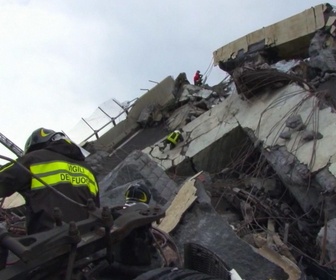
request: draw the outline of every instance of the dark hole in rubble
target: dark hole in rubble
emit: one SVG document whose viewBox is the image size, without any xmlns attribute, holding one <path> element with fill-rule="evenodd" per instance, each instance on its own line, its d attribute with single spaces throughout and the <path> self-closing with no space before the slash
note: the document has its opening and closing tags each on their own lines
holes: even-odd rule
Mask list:
<svg viewBox="0 0 336 280">
<path fill-rule="evenodd" d="M 318 261 L 319 255 L 316 243 L 316 236 L 323 223 L 323 218 L 313 210 L 308 213 L 302 210 L 294 197 L 284 185 L 272 167 L 262 154 L 262 146 L 254 144 L 243 128 L 238 127 L 191 158 L 170 169 L 169 173 L 174 174 L 175 178 L 185 178 L 185 176 L 191 176 L 200 171 L 209 172 L 212 181 L 204 186 L 208 194 L 210 194 L 212 205 L 218 213 L 225 217 L 239 237 L 252 245 L 258 248 L 267 241 L 270 221 L 274 224 L 274 232 L 283 240 L 292 257 L 299 261 L 302 254 Z M 275 250 L 281 251 L 280 247 Z"/>
<path fill-rule="evenodd" d="M 248 139 L 246 134 L 242 128 L 239 127 L 234 129 L 229 133 L 225 135 L 221 138 L 197 154 L 191 159 L 188 159 L 184 161 L 167 172 L 174 173 L 179 176 L 191 176 L 200 171 L 206 171 L 210 173 L 219 173 L 224 168 L 230 165 L 238 155 L 242 152 L 241 148 Z"/>
<path fill-rule="evenodd" d="M 37 241 L 36 238 L 32 237 L 26 237 L 28 238 L 24 238 L 20 240 L 20 243 L 25 246 L 29 246 L 36 242 Z"/>
</svg>

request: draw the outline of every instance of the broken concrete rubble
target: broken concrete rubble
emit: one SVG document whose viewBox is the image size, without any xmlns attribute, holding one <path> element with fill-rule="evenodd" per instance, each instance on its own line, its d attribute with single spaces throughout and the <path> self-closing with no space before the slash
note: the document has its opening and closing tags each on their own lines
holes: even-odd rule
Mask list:
<svg viewBox="0 0 336 280">
<path fill-rule="evenodd" d="M 263 37 L 247 46 L 245 39 L 215 51 L 215 60 L 223 70 L 230 72 L 230 79 L 215 86 L 195 86 L 190 84 L 184 72 L 175 79 L 168 78 L 138 100 L 125 121 L 96 142 L 88 160 L 99 175 L 102 205 L 123 204 L 125 190 L 131 182 L 140 181 L 148 185 L 153 194 L 153 204 L 169 209 L 174 198 L 179 197 L 177 208 L 189 209 L 184 213 L 174 213 L 178 219 L 169 229 L 183 254 L 184 243 L 192 241 L 212 250 L 246 279 L 336 279 L 335 251 L 336 197 L 336 148 L 334 144 L 336 116 L 335 74 L 336 69 L 335 50 L 335 11 L 328 3 L 305 11 L 298 19 L 304 23 L 306 33 L 295 36 L 286 32 L 276 41 L 275 28 L 266 28 L 251 35 L 250 40 Z M 158 146 L 168 132 L 178 128 L 184 128 L 185 141 L 172 150 L 160 151 Z M 197 200 L 192 204 L 195 192 L 193 187 L 190 203 L 186 203 L 181 195 L 176 195 L 184 184 L 196 173 L 198 178 L 195 182 Z M 236 57 L 228 57 L 229 51 L 243 43 L 244 48 L 234 50 Z M 279 26 L 287 26 L 288 22 L 282 22 Z M 279 49 L 264 48 L 273 45 Z M 301 48 L 291 47 L 293 43 Z"/>
<path fill-rule="evenodd" d="M 174 84 L 174 88 L 172 94 L 174 95 L 175 99 L 179 99 L 179 96 L 180 98 L 182 92 L 181 91 L 180 89 L 185 85 L 190 84 L 190 82 L 188 81 L 186 73 L 183 72 L 179 74 L 175 80 Z"/>
<path fill-rule="evenodd" d="M 234 170 L 237 166 L 235 159 L 239 153 L 237 151 L 244 143 L 237 140 L 247 136 L 251 142 L 251 148 L 259 151 L 261 156 L 256 158 L 255 167 L 251 167 L 250 172 L 262 171 L 260 163 L 266 162 L 279 178 L 278 182 L 284 185 L 282 191 L 288 190 L 292 197 L 290 205 L 284 201 L 276 202 L 271 199 L 259 209 L 261 215 L 270 215 L 269 210 L 278 205 L 279 209 L 274 215 L 281 213 L 285 219 L 293 215 L 299 219 L 295 228 L 289 227 L 285 222 L 279 229 L 283 238 L 292 242 L 304 232 L 310 233 L 295 245 L 301 247 L 308 243 L 313 242 L 324 223 L 323 215 L 330 221 L 334 218 L 336 213 L 334 196 L 335 188 L 335 150 L 332 139 L 333 131 L 332 126 L 335 122 L 334 108 L 319 105 L 324 102 L 322 95 L 306 82 L 307 75 L 302 72 L 298 76 L 295 69 L 285 75 L 273 70 L 258 69 L 250 67 L 246 69 L 248 76 L 241 76 L 235 80 L 237 86 L 237 92 L 232 92 L 230 96 L 220 104 L 186 124 L 183 128 L 188 136 L 187 140 L 174 151 L 169 151 L 163 155 L 158 153 L 154 146 L 143 150 L 168 171 L 176 174 L 186 176 L 202 170 L 219 174 L 220 170 L 233 165 Z M 257 190 L 253 187 L 249 188 L 240 185 L 239 190 L 247 190 L 246 193 L 239 191 L 232 193 L 232 199 L 237 196 L 246 201 Z M 246 202 L 238 205 L 244 205 L 245 212 L 240 213 L 244 218 L 245 223 L 253 224 L 253 217 L 258 217 L 258 213 L 246 211 L 252 204 Z M 305 248 L 306 253 L 317 260 L 320 253 L 311 248 Z M 260 189 L 254 204 L 259 205 L 260 193 L 266 193 Z M 248 101 L 240 99 L 238 95 L 239 91 L 247 97 Z M 246 96 L 246 88 L 251 94 Z M 251 86 L 258 83 L 258 87 Z M 275 196 L 277 200 L 282 197 Z"/>
<path fill-rule="evenodd" d="M 178 189 L 177 184 L 167 176 L 163 169 L 156 164 L 145 154 L 139 151 L 134 151 L 100 182 L 101 196 L 101 201 L 102 205 L 109 205 L 113 200 L 113 203 L 122 204 L 124 201 L 124 193 L 130 182 L 135 181 L 142 181 L 149 187 L 152 192 L 153 198 L 153 203 L 166 207 L 173 198 Z"/>
<path fill-rule="evenodd" d="M 330 220 L 329 221 L 324 227 L 322 227 L 317 237 L 317 242 L 319 246 L 321 249 L 322 254 L 321 255 L 321 260 L 325 263 L 327 263 L 327 266 L 336 269 L 336 245 L 335 241 L 336 231 L 336 220 L 335 218 Z"/>
<path fill-rule="evenodd" d="M 303 118 L 299 115 L 292 115 L 294 116 L 290 116 L 286 121 L 286 126 L 289 128 L 296 130 L 300 130 L 304 129 L 304 125 L 302 119 Z"/>
<path fill-rule="evenodd" d="M 332 72 L 336 71 L 336 64 L 335 55 L 333 51 L 335 47 L 335 43 L 333 38 L 330 33 L 323 30 L 318 30 L 311 41 L 309 48 L 309 57 L 310 55 L 309 65 L 314 69 L 316 69 L 321 72 L 319 76 L 324 76 L 324 74 L 328 72 Z"/>
<path fill-rule="evenodd" d="M 166 121 L 166 127 L 167 125 L 169 131 L 173 131 L 178 128 L 197 118 L 199 116 L 205 112 L 205 110 L 195 107 L 192 103 L 188 103 L 180 107 L 173 112 L 171 114 L 167 120 Z"/>
<path fill-rule="evenodd" d="M 137 121 L 141 127 L 144 127 L 151 126 L 153 121 L 153 115 L 155 108 L 156 107 L 152 104 L 150 104 L 142 110 L 139 117 Z"/>
<path fill-rule="evenodd" d="M 142 110 L 139 117 L 138 118 L 137 123 L 141 126 L 139 127 L 145 128 L 155 126 L 162 122 L 162 121 L 165 117 L 165 113 L 162 109 L 162 108 L 163 107 L 158 104 L 150 104 Z"/>
<path fill-rule="evenodd" d="M 280 31 L 294 20 L 303 21 L 305 27 L 299 35 L 283 32 L 284 36 L 275 42 L 278 54 L 268 49 L 266 55 L 263 48 L 274 44 L 274 28 L 266 28 L 251 35 L 249 40 L 242 40 L 214 52 L 215 63 L 231 74 L 230 82 L 212 87 L 197 87 L 190 84 L 184 72 L 176 78 L 172 92 L 175 104 L 169 108 L 165 123 L 167 131 L 182 127 L 186 136 L 184 142 L 171 151 L 160 152 L 157 144 L 164 139 L 142 149 L 149 162 L 155 162 L 176 184 L 170 193 L 160 195 L 167 198 L 166 207 L 184 181 L 200 171 L 208 179 L 204 182 L 196 181 L 198 199 L 185 214 L 177 227 L 172 233 L 183 251 L 183 243 L 191 239 L 213 250 L 247 279 L 299 279 L 300 269 L 302 279 L 335 279 L 334 252 L 335 242 L 333 238 L 336 213 L 335 199 L 336 185 L 336 149 L 333 143 L 336 101 L 334 90 L 336 82 L 335 76 L 334 9 L 328 4 L 322 4 L 279 24 Z M 121 164 L 116 170 L 120 175 L 111 175 L 106 185 L 108 199 L 114 198 L 111 191 L 120 192 L 117 186 L 127 184 L 127 180 L 140 179 L 150 183 L 153 192 L 158 187 L 147 171 L 137 176 L 136 166 L 137 162 L 134 158 L 125 165 Z M 239 49 L 229 49 L 255 40 L 250 46 Z M 266 36 L 263 42 L 256 40 L 262 32 Z M 133 174 L 127 179 L 129 163 Z M 264 274 L 259 274 L 258 266 L 263 268 Z M 251 250 L 246 241 L 256 249 Z M 162 187 L 158 193 L 166 191 Z M 288 47 L 292 44 L 300 47 Z M 164 184 L 169 182 L 166 176 Z M 229 57 L 233 52 L 236 57 Z"/>
<path fill-rule="evenodd" d="M 230 72 L 230 79 L 215 86 L 195 86 L 190 84 L 185 73 L 181 73 L 174 81 L 170 76 L 138 100 L 125 121 L 110 131 L 92 146 L 92 154 L 88 160 L 98 174 L 100 180 L 102 205 L 123 204 L 125 190 L 131 182 L 140 181 L 149 186 L 153 194 L 152 204 L 161 206 L 166 209 L 170 206 L 176 207 L 171 211 L 167 210 L 167 215 L 175 218 L 174 223 L 163 224 L 175 239 L 182 255 L 184 250 L 184 244 L 192 241 L 212 250 L 246 279 L 336 279 L 336 240 L 336 148 L 334 144 L 336 115 L 336 107 L 335 10 L 328 3 L 308 10 L 299 17 L 308 33 L 293 38 L 291 32 L 282 32 L 274 37 L 274 29 L 265 28 L 262 34 L 273 33 L 259 42 L 261 31 L 256 32 L 240 43 L 252 42 L 235 52 L 236 57 L 225 57 L 231 48 L 224 48 L 222 54 L 216 53 L 220 67 Z M 173 150 L 162 152 L 157 147 L 167 133 L 177 128 L 183 128 L 186 140 Z M 189 184 L 195 174 L 197 178 L 191 188 Z M 183 193 L 186 184 L 190 193 Z"/>
<path fill-rule="evenodd" d="M 326 104 L 320 93 L 305 79 L 292 70 L 285 75 L 275 70 L 253 68 L 249 66 L 246 70 L 248 74 L 244 79 L 236 79 L 237 89 L 233 87 L 230 93 L 213 107 L 206 107 L 187 122 L 183 114 L 195 106 L 195 99 L 190 98 L 182 101 L 186 104 L 175 106 L 166 123 L 171 130 L 182 126 L 186 136 L 184 142 L 171 151 L 160 152 L 157 145 L 163 138 L 143 149 L 144 156 L 138 151 L 131 155 L 102 182 L 105 203 L 116 200 L 130 181 L 141 180 L 149 184 L 156 197 L 154 201 L 167 207 L 184 180 L 200 171 L 207 171 L 210 179 L 207 183 L 197 187 L 197 196 L 202 197 L 202 202 L 196 202 L 182 218 L 173 234 L 183 252 L 183 243 L 190 239 L 212 249 L 225 260 L 230 256 L 228 263 L 247 279 L 267 279 L 257 271 L 253 261 L 274 279 L 288 279 L 289 272 L 280 263 L 276 265 L 269 261 L 274 258 L 279 261 L 285 258 L 296 261 L 293 267 L 300 267 L 303 276 L 310 280 L 306 274 L 323 279 L 334 279 L 335 273 L 329 268 L 335 268 L 333 250 L 335 242 L 332 238 L 334 220 L 336 216 L 335 196 L 336 188 L 336 152 L 333 142 L 334 134 L 333 125 L 335 121 L 334 108 L 319 105 Z M 244 88 L 250 88 L 252 83 L 259 85 L 251 89 L 253 94 L 247 95 L 242 99 L 238 91 Z M 164 179 L 153 176 L 151 168 L 160 168 Z M 273 242 L 266 242 L 271 231 Z M 186 83 L 179 88 L 194 87 Z M 245 241 L 256 247 L 254 252 Z M 270 230 L 271 219 L 276 223 Z M 266 243 L 261 242 L 260 237 L 265 238 Z M 253 236 L 253 242 L 247 241 Z M 320 81 L 319 88 L 324 85 Z M 147 162 L 142 170 L 143 162 Z"/>
<path fill-rule="evenodd" d="M 153 162 L 152 162 L 148 156 L 138 151 L 134 151 L 120 164 L 100 182 L 102 204 L 108 205 L 112 202 L 124 203 L 124 194 L 128 184 L 133 181 L 139 180 L 140 182 L 142 179 L 152 192 L 153 196 L 153 202 L 165 207 L 173 198 L 178 189 L 176 183 L 170 179 L 162 169 Z"/>
<path fill-rule="evenodd" d="M 211 90 L 205 89 L 199 89 L 199 87 L 197 86 L 192 85 L 188 84 L 190 85 L 186 85 L 183 87 L 183 91 L 180 98 L 179 97 L 179 102 L 182 102 L 194 99 L 208 99 L 212 96 L 216 97 L 217 95 L 217 93 Z"/>
<path fill-rule="evenodd" d="M 180 188 L 166 175 L 163 169 L 156 164 L 145 154 L 138 151 L 132 153 L 111 172 L 101 183 L 101 201 L 103 205 L 109 205 L 112 200 L 114 204 L 121 204 L 124 200 L 123 194 L 129 183 L 135 180 L 144 182 L 149 186 L 153 193 L 154 198 L 153 202 L 167 208 L 171 201 Z M 240 241 L 228 232 L 224 234 L 225 228 L 231 232 L 232 230 L 229 225 L 225 226 L 226 222 L 225 218 L 218 217 L 214 219 L 223 219 L 221 225 L 218 225 L 218 231 L 225 236 L 228 234 L 228 239 L 223 239 L 223 245 L 226 244 L 228 252 L 232 246 L 236 248 L 240 248 L 236 253 L 237 260 L 241 260 L 247 258 L 245 262 L 239 262 L 238 269 L 244 274 L 249 275 L 252 268 L 243 269 L 244 263 L 248 263 L 250 258 L 255 258 L 260 259 L 254 268 L 257 270 L 257 266 L 262 266 L 265 274 L 271 277 L 280 276 L 276 279 L 288 279 L 283 275 L 287 275 L 265 259 L 261 258 L 252 251 L 245 243 Z M 197 195 L 199 198 L 196 208 L 200 207 L 200 211 L 208 212 L 212 208 L 210 198 L 204 190 L 204 184 L 211 184 L 211 176 L 204 174 L 197 179 Z M 190 223 L 189 218 L 183 217 L 182 224 L 186 224 L 187 228 L 178 226 L 178 231 L 181 236 L 176 237 L 182 241 L 190 234 Z M 207 235 L 209 240 L 204 242 L 203 237 L 195 235 L 195 240 L 211 249 L 213 247 L 208 241 L 212 239 L 211 235 Z M 203 223 L 212 223 L 213 219 L 216 215 L 214 210 L 211 210 L 211 216 L 206 216 L 200 221 Z M 237 265 L 235 260 L 228 262 L 232 265 Z M 257 279 L 261 272 L 255 274 L 255 278 L 250 279 Z M 223 235 L 216 234 L 216 239 Z M 222 251 L 221 256 L 223 257 L 226 251 Z M 197 223 L 197 213 L 194 222 Z M 180 249 L 183 251 L 182 243 Z M 266 278 L 259 278 L 260 279 L 268 279 Z M 229 241 L 231 245 L 228 245 Z"/>
<path fill-rule="evenodd" d="M 243 279 L 259 280 L 260 279 L 288 279 L 287 275 L 283 270 L 254 252 L 250 246 L 241 240 L 235 235 L 227 221 L 213 210 L 211 210 L 211 204 L 207 209 L 203 206 L 202 208 L 196 204 L 195 204 L 190 212 L 186 213 L 183 221 L 174 233 L 173 236 L 177 242 L 180 248 L 183 248 L 183 244 L 187 242 L 196 242 L 212 250 L 224 260 L 228 265 L 236 270 Z"/>
</svg>

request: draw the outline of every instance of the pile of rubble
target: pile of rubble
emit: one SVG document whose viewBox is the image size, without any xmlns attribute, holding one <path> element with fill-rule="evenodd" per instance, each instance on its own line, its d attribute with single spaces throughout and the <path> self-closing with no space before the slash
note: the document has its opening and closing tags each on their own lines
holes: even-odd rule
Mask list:
<svg viewBox="0 0 336 280">
<path fill-rule="evenodd" d="M 187 124 L 198 117 L 202 114 L 220 103 L 229 96 L 235 86 L 232 79 L 224 80 L 219 84 L 215 86 L 204 85 L 201 87 L 190 84 L 185 73 L 180 73 L 175 80 L 172 94 L 174 97 L 170 103 L 165 106 L 153 103 L 147 105 L 142 111 L 138 118 L 137 122 L 141 127 L 146 128 L 159 125 L 164 121 L 168 132 L 174 129 L 179 125 Z"/>
<path fill-rule="evenodd" d="M 216 51 L 218 65 L 230 77 L 215 86 L 190 84 L 185 73 L 180 73 L 174 81 L 164 80 L 165 89 L 156 88 L 161 93 L 171 91 L 162 98 L 157 96 L 154 102 L 145 103 L 153 97 L 139 98 L 138 108 L 134 107 L 122 128 L 115 127 L 115 133 L 107 134 L 120 136 L 117 140 L 107 137 L 102 141 L 88 144 L 92 153 L 87 160 L 98 174 L 102 206 L 124 204 L 124 191 L 132 181 L 141 181 L 149 187 L 153 195 L 152 204 L 162 206 L 166 211 L 166 217 L 156 226 L 173 237 L 182 256 L 187 242 L 197 243 L 212 251 L 224 261 L 228 267 L 235 269 L 243 279 L 311 279 L 336 279 L 336 148 L 334 144 L 336 116 L 336 96 L 335 92 L 336 72 L 335 10 L 330 4 L 324 4 L 307 11 L 301 16 L 306 23 L 312 17 L 316 27 L 307 35 L 284 42 L 279 39 L 279 45 L 274 47 L 275 42 L 260 41 L 236 51 L 236 59 L 231 56 L 232 47 L 246 41 L 242 40 Z M 170 151 L 162 151 L 158 148 L 167 133 L 182 127 L 185 141 Z M 130 126 L 130 130 L 121 141 L 121 131 Z M 300 48 L 291 47 L 292 42 L 300 43 Z M 168 102 L 157 102 L 164 97 Z"/>
<path fill-rule="evenodd" d="M 153 193 L 153 202 L 166 208 L 168 214 L 172 211 L 169 206 L 175 205 L 174 216 L 179 218 L 168 231 L 175 239 L 182 253 L 184 249 L 183 244 L 189 240 L 203 245 L 215 252 L 231 267 L 235 268 L 243 279 L 336 279 L 336 207 L 335 148 L 333 144 L 335 117 L 335 77 L 336 61 L 333 35 L 327 30 L 319 30 L 311 39 L 307 58 L 268 60 L 264 57 L 248 59 L 232 68 L 229 72 L 231 78 L 215 87 L 190 85 L 184 72 L 176 78 L 172 92 L 175 101 L 160 109 L 162 117 L 154 124 L 167 132 L 182 127 L 187 139 L 173 150 L 162 153 L 158 148 L 160 141 L 139 147 L 115 168 L 101 183 L 103 202 L 107 204 L 122 200 L 122 194 L 128 183 L 135 180 L 141 180 L 149 186 Z M 190 184 L 191 177 L 193 189 L 186 194 L 183 187 Z"/>
</svg>

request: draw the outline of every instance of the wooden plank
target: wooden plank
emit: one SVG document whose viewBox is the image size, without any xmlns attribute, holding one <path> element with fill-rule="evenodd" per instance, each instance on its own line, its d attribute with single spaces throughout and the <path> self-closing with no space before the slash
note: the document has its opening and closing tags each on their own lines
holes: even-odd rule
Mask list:
<svg viewBox="0 0 336 280">
<path fill-rule="evenodd" d="M 196 192 L 197 190 L 195 186 L 195 178 L 202 172 L 200 172 L 188 180 L 181 188 L 174 199 L 169 207 L 166 212 L 166 216 L 162 219 L 159 225 L 156 225 L 159 229 L 169 233 L 176 227 L 185 211 L 193 204 L 197 197 Z"/>
<path fill-rule="evenodd" d="M 288 280 L 297 280 L 301 279 L 301 271 L 299 267 L 293 262 L 289 259 L 284 256 L 283 256 L 269 248 L 266 245 L 259 249 L 255 249 L 256 253 L 257 252 L 265 258 L 282 268 L 289 276 Z"/>
</svg>

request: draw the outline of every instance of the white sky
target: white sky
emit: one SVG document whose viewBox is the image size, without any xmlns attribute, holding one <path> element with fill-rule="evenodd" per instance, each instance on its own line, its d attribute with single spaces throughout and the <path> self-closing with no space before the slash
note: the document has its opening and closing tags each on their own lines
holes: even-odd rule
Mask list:
<svg viewBox="0 0 336 280">
<path fill-rule="evenodd" d="M 196 69 L 205 72 L 211 62 L 213 51 L 230 42 L 255 30 L 291 16 L 311 7 L 325 2 L 309 0 L 300 1 L 288 0 L 275 1 L 265 0 L 208 0 L 204 1 L 190 0 L 126 0 L 122 1 L 100 0 L 0 0 L 0 64 L 1 120 L 0 131 L 23 149 L 25 141 L 32 131 L 39 127 L 62 130 L 68 133 L 78 124 L 81 118 L 90 116 L 97 107 L 110 98 L 115 98 L 121 101 L 130 100 L 143 94 L 140 89 L 149 89 L 155 85 L 148 80 L 159 81 L 170 75 L 174 77 L 185 71 L 190 82 Z M 224 79 L 224 72 L 215 67 L 206 82 L 212 86 Z M 0 144 L 0 154 L 14 156 Z"/>
</svg>

